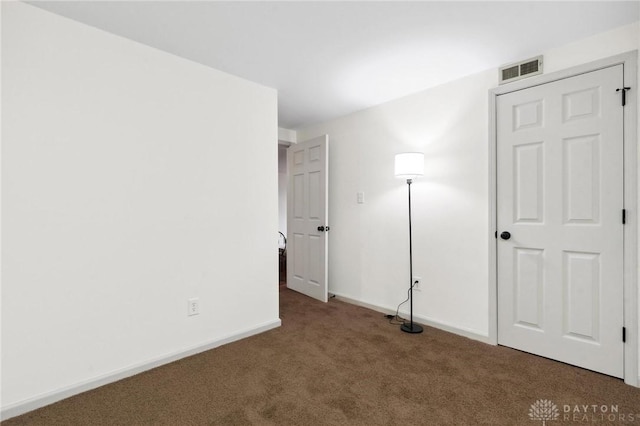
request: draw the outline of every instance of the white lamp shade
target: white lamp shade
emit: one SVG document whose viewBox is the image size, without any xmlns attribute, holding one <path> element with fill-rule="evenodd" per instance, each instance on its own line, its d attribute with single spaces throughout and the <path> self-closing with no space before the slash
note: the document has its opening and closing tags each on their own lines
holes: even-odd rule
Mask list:
<svg viewBox="0 0 640 426">
<path fill-rule="evenodd" d="M 424 153 L 411 152 L 409 153 L 404 153 L 396 154 L 395 159 L 395 174 L 396 178 L 411 179 L 424 175 Z"/>
</svg>

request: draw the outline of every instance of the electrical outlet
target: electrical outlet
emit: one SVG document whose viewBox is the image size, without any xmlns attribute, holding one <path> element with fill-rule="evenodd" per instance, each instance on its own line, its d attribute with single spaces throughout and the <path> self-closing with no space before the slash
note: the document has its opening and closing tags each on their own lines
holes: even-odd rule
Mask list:
<svg viewBox="0 0 640 426">
<path fill-rule="evenodd" d="M 190 298 L 192 299 L 188 299 L 188 310 L 187 315 L 190 316 L 198 315 L 200 313 L 199 302 L 199 298 Z"/>
<path fill-rule="evenodd" d="M 422 278 L 417 276 L 414 276 L 413 279 L 413 290 L 417 291 L 421 291 Z"/>
</svg>

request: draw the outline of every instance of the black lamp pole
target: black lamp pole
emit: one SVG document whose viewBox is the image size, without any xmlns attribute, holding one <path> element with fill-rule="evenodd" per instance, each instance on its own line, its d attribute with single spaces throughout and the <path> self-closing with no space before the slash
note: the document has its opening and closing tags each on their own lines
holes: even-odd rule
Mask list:
<svg viewBox="0 0 640 426">
<path fill-rule="evenodd" d="M 408 200 L 409 222 L 409 250 L 410 260 L 409 264 L 410 268 L 410 273 L 409 278 L 410 284 L 409 288 L 410 308 L 410 323 L 405 323 L 401 325 L 401 330 L 408 333 L 419 333 L 423 332 L 423 327 L 417 324 L 414 324 L 413 319 L 413 285 L 412 258 L 412 236 L 411 213 L 411 189 L 412 179 L 407 179 L 408 191 Z"/>
</svg>

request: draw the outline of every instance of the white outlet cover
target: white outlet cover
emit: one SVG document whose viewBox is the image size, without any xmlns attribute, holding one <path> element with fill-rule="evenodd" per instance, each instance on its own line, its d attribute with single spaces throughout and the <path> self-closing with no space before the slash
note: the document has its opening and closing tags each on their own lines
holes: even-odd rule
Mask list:
<svg viewBox="0 0 640 426">
<path fill-rule="evenodd" d="M 188 299 L 188 304 L 187 309 L 188 307 L 187 314 L 188 316 L 192 316 L 197 315 L 200 313 L 199 306 L 199 299 L 197 298 L 190 298 L 192 299 Z"/>
<path fill-rule="evenodd" d="M 413 278 L 414 286 L 413 285 L 413 290 L 417 291 L 421 291 L 422 282 L 422 278 L 418 276 L 414 276 Z M 418 281 L 418 283 L 416 283 L 414 282 Z"/>
</svg>

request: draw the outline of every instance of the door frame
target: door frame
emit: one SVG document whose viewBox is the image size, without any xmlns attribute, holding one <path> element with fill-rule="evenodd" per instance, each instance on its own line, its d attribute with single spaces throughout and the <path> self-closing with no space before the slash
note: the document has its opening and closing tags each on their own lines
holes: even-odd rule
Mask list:
<svg viewBox="0 0 640 426">
<path fill-rule="evenodd" d="M 623 229 L 623 263 L 624 325 L 626 329 L 626 343 L 624 347 L 624 383 L 640 388 L 640 378 L 638 374 L 638 353 L 639 349 L 638 330 L 638 286 L 637 277 L 638 255 L 638 211 L 637 114 L 637 98 L 638 86 L 637 69 L 638 51 L 636 50 L 563 70 L 518 81 L 489 90 L 489 233 L 488 238 L 489 306 L 489 344 L 498 345 L 497 260 L 497 183 L 497 116 L 496 112 L 497 96 L 621 64 L 623 65 L 624 86 L 631 87 L 626 96 L 627 101 L 623 113 L 624 127 L 623 131 L 624 145 L 623 149 L 624 155 L 623 163 L 624 171 L 624 207 L 626 211 L 626 223 Z"/>
</svg>

